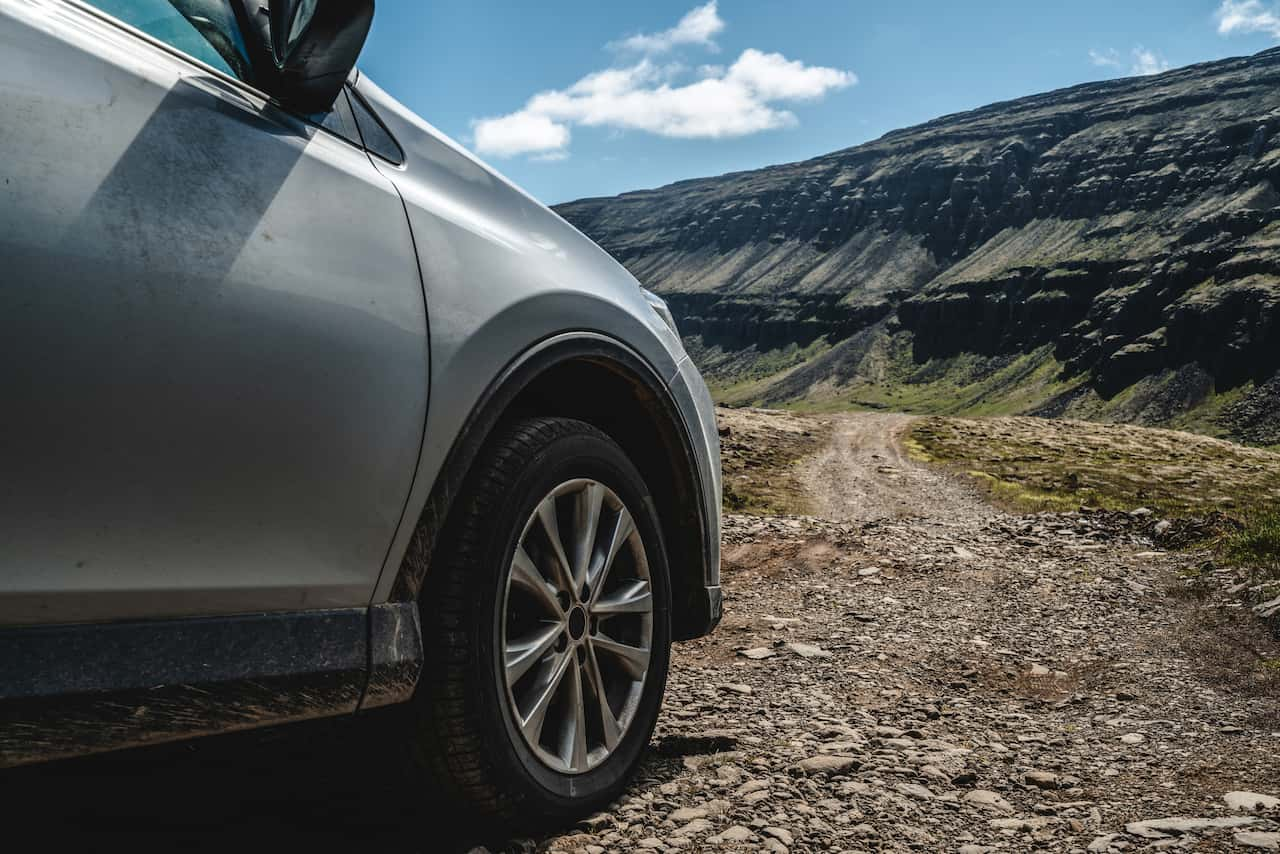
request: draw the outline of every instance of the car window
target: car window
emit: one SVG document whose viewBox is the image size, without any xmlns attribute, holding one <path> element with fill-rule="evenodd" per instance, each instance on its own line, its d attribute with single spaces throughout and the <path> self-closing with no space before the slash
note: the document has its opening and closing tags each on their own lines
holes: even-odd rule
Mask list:
<svg viewBox="0 0 1280 854">
<path fill-rule="evenodd" d="M 403 164 L 404 158 L 401 148 L 369 106 L 364 101 L 358 92 L 353 91 L 351 101 L 354 115 L 365 146 L 369 151 L 396 165 Z"/>
<path fill-rule="evenodd" d="M 194 58 L 223 72 L 247 82 L 252 82 L 252 73 L 240 30 L 228 0 L 84 0 L 90 5 Z"/>
</svg>

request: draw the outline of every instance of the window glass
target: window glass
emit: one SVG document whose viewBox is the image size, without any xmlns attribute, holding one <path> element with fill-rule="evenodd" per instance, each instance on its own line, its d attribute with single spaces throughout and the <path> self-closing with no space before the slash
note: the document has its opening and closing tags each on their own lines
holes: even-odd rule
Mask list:
<svg viewBox="0 0 1280 854">
<path fill-rule="evenodd" d="M 149 35 L 216 69 L 251 83 L 252 74 L 240 30 L 227 0 L 85 0 L 91 5 Z"/>
<path fill-rule="evenodd" d="M 353 92 L 352 106 L 357 124 L 367 150 L 397 165 L 403 163 L 404 155 L 398 144 L 385 127 L 357 92 Z"/>
</svg>

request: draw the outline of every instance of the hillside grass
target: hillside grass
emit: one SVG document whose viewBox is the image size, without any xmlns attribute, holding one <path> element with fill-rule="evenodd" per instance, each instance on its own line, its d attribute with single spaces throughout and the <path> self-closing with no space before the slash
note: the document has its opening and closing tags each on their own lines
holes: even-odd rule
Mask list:
<svg viewBox="0 0 1280 854">
<path fill-rule="evenodd" d="M 717 408 L 717 420 L 721 435 L 721 453 L 723 477 L 723 508 L 725 512 L 753 515 L 783 515 L 807 513 L 811 509 L 797 470 L 799 462 L 820 449 L 827 439 L 829 428 L 825 422 L 814 419 L 802 419 L 783 411 Z"/>
<path fill-rule="evenodd" d="M 1280 453 L 1178 431 L 1075 421 L 1024 418 L 967 419 L 932 417 L 915 422 L 907 437 L 908 449 L 916 458 L 965 473 L 983 488 L 993 502 L 1016 512 L 1065 511 L 1087 507 L 1131 511 L 1144 506 L 1167 518 L 1208 517 L 1220 512 L 1243 527 L 1224 534 L 1214 545 L 1226 561 L 1253 569 L 1266 576 L 1280 579 Z"/>
<path fill-rule="evenodd" d="M 1054 416 L 1087 421 L 1143 424 L 1155 422 L 1164 427 L 1221 438 L 1232 434 L 1231 409 L 1256 390 L 1252 382 L 1222 392 L 1198 384 L 1205 379 L 1170 370 L 1151 376 L 1105 399 L 1089 386 L 1086 375 L 1066 376 L 1050 345 L 1017 355 L 988 356 L 968 353 L 916 362 L 911 334 L 873 330 L 854 354 L 843 344 L 829 346 L 823 338 L 803 349 L 793 346 L 766 352 L 705 350 L 691 344 L 717 401 L 728 406 L 772 407 L 809 415 L 847 411 L 891 411 L 919 415 L 986 417 L 1051 412 Z M 1184 408 L 1170 407 L 1170 401 L 1184 401 Z M 1263 449 L 1280 450 L 1280 445 Z"/>
</svg>

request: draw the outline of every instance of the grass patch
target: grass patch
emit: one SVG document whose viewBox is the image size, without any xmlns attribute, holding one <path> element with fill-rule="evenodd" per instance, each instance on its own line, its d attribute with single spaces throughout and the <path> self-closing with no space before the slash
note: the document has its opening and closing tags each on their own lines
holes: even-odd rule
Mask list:
<svg viewBox="0 0 1280 854">
<path fill-rule="evenodd" d="M 1243 530 L 1228 536 L 1223 544 L 1222 551 L 1228 561 L 1233 564 L 1252 567 L 1265 578 L 1280 580 L 1280 511 L 1272 510 L 1254 514 L 1245 520 Z"/>
<path fill-rule="evenodd" d="M 908 436 L 920 456 L 969 475 L 984 487 L 996 503 L 1016 512 L 1076 509 L 1083 506 L 1120 510 L 1148 507 L 1167 517 L 1205 517 L 1220 511 L 1246 524 L 1245 534 L 1232 538 L 1233 555 L 1273 555 L 1278 531 L 1275 507 L 1280 506 L 1280 454 L 1192 434 L 1122 425 L 1030 418 L 957 419 L 933 417 L 915 422 Z"/>
<path fill-rule="evenodd" d="M 805 514 L 811 509 L 797 470 L 799 462 L 822 447 L 827 436 L 822 423 L 777 411 L 737 409 L 717 409 L 717 417 L 721 431 L 723 482 L 723 509 L 728 512 L 762 515 Z"/>
</svg>

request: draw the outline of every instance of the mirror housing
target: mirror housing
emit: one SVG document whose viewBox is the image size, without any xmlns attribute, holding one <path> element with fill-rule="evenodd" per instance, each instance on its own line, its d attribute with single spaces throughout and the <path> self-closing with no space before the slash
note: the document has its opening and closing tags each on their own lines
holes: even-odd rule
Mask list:
<svg viewBox="0 0 1280 854">
<path fill-rule="evenodd" d="M 287 108 L 306 115 L 325 113 L 331 110 L 365 43 L 374 15 L 374 0 L 268 0 L 247 0 L 245 6 L 258 8 L 249 16 L 246 38 L 256 42 L 253 63 L 257 85 Z"/>
</svg>

